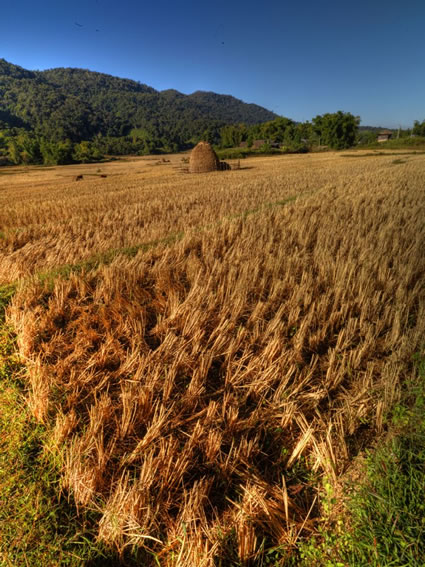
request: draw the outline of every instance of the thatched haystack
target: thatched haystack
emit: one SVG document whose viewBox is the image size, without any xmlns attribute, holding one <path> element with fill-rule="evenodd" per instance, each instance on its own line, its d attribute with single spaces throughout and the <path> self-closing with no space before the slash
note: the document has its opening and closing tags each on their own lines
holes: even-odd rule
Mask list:
<svg viewBox="0 0 425 567">
<path fill-rule="evenodd" d="M 189 163 L 189 173 L 202 173 L 220 170 L 220 162 L 218 157 L 209 143 L 204 141 L 200 141 L 191 152 Z"/>
</svg>

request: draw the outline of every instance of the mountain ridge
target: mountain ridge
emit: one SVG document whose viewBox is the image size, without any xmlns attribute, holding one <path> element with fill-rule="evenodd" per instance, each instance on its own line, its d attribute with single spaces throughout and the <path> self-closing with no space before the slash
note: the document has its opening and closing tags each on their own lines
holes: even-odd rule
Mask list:
<svg viewBox="0 0 425 567">
<path fill-rule="evenodd" d="M 70 139 L 74 142 L 93 139 L 97 135 L 117 137 L 127 135 L 134 129 L 141 129 L 156 137 L 165 137 L 181 145 L 208 129 L 216 129 L 224 125 L 242 123 L 250 125 L 266 122 L 277 117 L 275 113 L 253 103 L 247 103 L 233 96 L 199 90 L 187 95 L 174 89 L 159 91 L 141 82 L 86 69 L 59 67 L 42 71 L 31 71 L 0 58 L 0 127 L 22 127 L 54 140 Z"/>
</svg>

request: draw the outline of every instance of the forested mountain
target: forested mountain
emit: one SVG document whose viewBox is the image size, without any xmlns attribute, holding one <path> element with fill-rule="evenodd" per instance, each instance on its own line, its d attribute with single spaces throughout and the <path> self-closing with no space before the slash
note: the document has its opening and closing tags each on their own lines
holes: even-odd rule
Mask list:
<svg viewBox="0 0 425 567">
<path fill-rule="evenodd" d="M 96 161 L 112 155 L 139 155 L 167 153 L 190 148 L 200 140 L 206 140 L 224 150 L 234 148 L 240 153 L 240 146 L 262 152 L 294 152 L 307 151 L 314 147 L 338 149 L 376 142 L 376 127 L 358 130 L 360 118 L 348 112 L 339 111 L 316 116 L 311 122 L 297 123 L 289 118 L 281 117 L 255 104 L 248 104 L 231 96 L 199 91 L 186 95 L 172 89 L 160 91 L 139 82 L 83 69 L 59 68 L 42 71 L 29 71 L 0 59 L 0 165 L 17 164 L 60 164 Z M 418 136 L 423 134 L 425 126 L 417 122 L 412 132 Z"/>
<path fill-rule="evenodd" d="M 196 92 L 190 95 L 185 95 L 174 90 L 159 91 L 138 82 L 82 69 L 60 68 L 43 71 L 29 71 L 0 59 L 0 128 L 23 128 L 54 142 L 66 140 L 77 142 L 92 140 L 97 136 L 116 137 L 128 136 L 133 130 L 138 130 L 141 137 L 164 138 L 171 144 L 183 145 L 206 130 L 218 129 L 224 125 L 237 123 L 254 124 L 274 119 L 275 114 L 255 104 L 247 104 L 233 97 L 209 92 Z"/>
</svg>

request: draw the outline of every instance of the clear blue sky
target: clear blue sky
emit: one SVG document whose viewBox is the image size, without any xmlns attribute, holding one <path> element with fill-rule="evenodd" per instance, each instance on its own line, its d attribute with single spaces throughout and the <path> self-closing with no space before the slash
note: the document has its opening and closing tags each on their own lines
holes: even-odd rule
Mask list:
<svg viewBox="0 0 425 567">
<path fill-rule="evenodd" d="M 425 0 L 262 0 L 223 0 L 209 1 L 133 0 L 37 0 L 2 1 L 0 20 L 0 57 L 29 69 L 43 69 L 55 67 L 80 67 L 138 80 L 159 90 L 173 88 L 188 94 L 196 90 L 208 90 L 233 95 L 247 102 L 253 102 L 296 120 L 305 120 L 322 113 L 343 110 L 361 116 L 363 124 L 393 127 L 411 125 L 414 119 L 425 120 Z"/>
</svg>

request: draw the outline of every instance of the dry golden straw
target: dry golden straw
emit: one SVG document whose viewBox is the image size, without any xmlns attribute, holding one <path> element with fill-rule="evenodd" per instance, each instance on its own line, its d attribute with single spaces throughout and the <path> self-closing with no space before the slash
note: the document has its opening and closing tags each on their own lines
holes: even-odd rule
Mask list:
<svg viewBox="0 0 425 567">
<path fill-rule="evenodd" d="M 189 163 L 189 173 L 204 173 L 220 170 L 220 162 L 215 152 L 209 143 L 201 140 L 191 152 Z"/>
<path fill-rule="evenodd" d="M 227 561 L 230 540 L 241 562 L 256 561 L 263 545 L 292 547 L 300 534 L 312 531 L 318 513 L 315 493 L 299 470 L 322 472 L 336 480 L 382 426 L 382 418 L 397 398 L 400 384 L 412 374 L 411 356 L 423 341 L 425 328 L 424 289 L 424 160 L 421 155 L 396 168 L 388 157 L 351 160 L 328 154 L 248 162 L 255 168 L 229 172 L 227 187 L 218 173 L 200 177 L 180 176 L 163 166 L 161 175 L 149 172 L 147 186 L 121 186 L 118 180 L 102 190 L 86 177 L 74 186 L 80 200 L 70 195 L 60 183 L 26 192 L 23 187 L 7 190 L 32 206 L 8 205 L 18 231 L 9 220 L 2 262 L 20 257 L 21 274 L 63 262 L 64 254 L 54 243 L 53 235 L 69 246 L 69 259 L 75 261 L 91 251 L 165 235 L 182 228 L 185 234 L 181 241 L 140 252 L 133 258 L 118 254 L 110 265 L 44 283 L 35 278 L 21 286 L 7 314 L 17 331 L 20 349 L 28 364 L 29 403 L 35 415 L 49 427 L 52 446 L 63 464 L 62 489 L 70 491 L 78 505 L 101 509 L 98 538 L 120 550 L 131 544 L 154 551 L 162 565 L 210 566 Z M 75 239 L 83 248 L 79 255 L 71 237 L 71 218 L 76 224 Z M 36 253 L 32 265 L 23 251 L 26 246 Z"/>
</svg>

